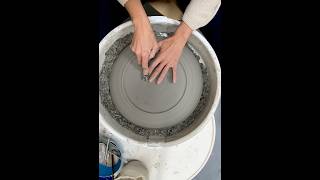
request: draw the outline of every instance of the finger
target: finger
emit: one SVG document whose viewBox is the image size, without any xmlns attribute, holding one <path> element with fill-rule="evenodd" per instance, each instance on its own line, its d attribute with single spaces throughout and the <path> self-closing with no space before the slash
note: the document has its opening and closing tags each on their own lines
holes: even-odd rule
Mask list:
<svg viewBox="0 0 320 180">
<path fill-rule="evenodd" d="M 149 53 L 144 53 L 142 56 L 142 61 L 143 75 L 148 75 L 148 67 Z"/>
<path fill-rule="evenodd" d="M 176 76 L 177 66 L 175 66 L 172 68 L 173 78 L 173 83 L 176 83 L 177 75 Z"/>
<path fill-rule="evenodd" d="M 141 55 L 137 53 L 135 53 L 137 60 L 137 61 L 140 66 L 141 62 Z"/>
<path fill-rule="evenodd" d="M 149 72 L 152 73 L 155 67 L 157 67 L 160 62 L 162 61 L 163 57 L 161 54 L 154 60 L 154 63 L 153 61 L 149 68 Z"/>
<path fill-rule="evenodd" d="M 131 43 L 130 46 L 131 51 L 135 54 L 136 54 L 135 51 L 136 48 L 135 47 L 133 43 Z"/>
<path fill-rule="evenodd" d="M 157 81 L 157 84 L 160 84 L 162 82 L 166 75 L 169 69 L 169 67 L 167 64 L 163 69 Z"/>
<path fill-rule="evenodd" d="M 160 74 L 162 70 L 165 65 L 164 63 L 161 63 L 152 74 L 149 80 L 151 82 Z"/>
<path fill-rule="evenodd" d="M 160 49 L 163 44 L 164 40 L 158 42 L 158 47 L 159 45 Z"/>
</svg>

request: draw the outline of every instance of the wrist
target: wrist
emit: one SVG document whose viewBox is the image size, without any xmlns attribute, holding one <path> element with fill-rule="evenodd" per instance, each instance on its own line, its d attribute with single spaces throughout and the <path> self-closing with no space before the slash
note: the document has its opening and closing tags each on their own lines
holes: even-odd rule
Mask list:
<svg viewBox="0 0 320 180">
<path fill-rule="evenodd" d="M 178 28 L 177 29 L 174 35 L 186 43 L 187 42 L 189 38 L 192 33 L 192 29 L 184 22 L 182 20 L 182 22 Z"/>
<path fill-rule="evenodd" d="M 134 26 L 140 26 L 146 23 L 150 23 L 149 22 L 147 15 L 143 13 L 142 13 L 138 16 L 131 17 L 131 21 L 132 20 Z"/>
<path fill-rule="evenodd" d="M 134 29 L 135 32 L 139 32 L 146 33 L 151 32 L 153 31 L 149 21 L 147 17 L 146 19 L 141 19 L 137 21 L 133 21 L 133 25 Z"/>
</svg>

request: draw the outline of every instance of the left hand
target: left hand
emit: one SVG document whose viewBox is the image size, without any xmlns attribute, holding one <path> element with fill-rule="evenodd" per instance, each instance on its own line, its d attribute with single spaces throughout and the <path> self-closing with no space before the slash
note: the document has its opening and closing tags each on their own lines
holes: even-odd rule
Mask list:
<svg viewBox="0 0 320 180">
<path fill-rule="evenodd" d="M 177 78 L 176 72 L 177 70 L 177 65 L 179 62 L 182 51 L 188 39 L 192 32 L 192 30 L 188 25 L 183 22 L 182 22 L 178 28 L 173 36 L 159 42 L 158 44 L 160 48 L 160 51 L 158 56 L 149 68 L 148 72 L 152 74 L 148 81 L 152 82 L 160 73 L 160 75 L 157 81 L 157 85 L 161 83 L 165 77 L 169 69 L 172 68 L 173 74 L 173 83 L 175 83 Z M 154 68 L 156 70 L 153 72 Z"/>
</svg>

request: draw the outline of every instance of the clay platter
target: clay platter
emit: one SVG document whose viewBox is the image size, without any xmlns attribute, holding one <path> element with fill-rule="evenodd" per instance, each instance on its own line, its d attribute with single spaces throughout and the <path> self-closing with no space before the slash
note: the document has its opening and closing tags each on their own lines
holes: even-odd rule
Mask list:
<svg viewBox="0 0 320 180">
<path fill-rule="evenodd" d="M 177 69 L 177 82 L 172 84 L 172 71 L 170 69 L 166 77 L 161 84 L 157 85 L 155 81 L 151 83 L 143 80 L 142 75 L 141 65 L 138 65 L 135 54 L 131 50 L 129 46 L 128 46 L 122 50 L 122 51 L 114 62 L 110 78 L 110 91 L 113 103 L 121 114 L 127 119 L 133 123 L 142 127 L 149 128 L 163 128 L 173 126 L 183 121 L 193 112 L 197 105 L 201 96 L 203 85 L 203 78 L 199 62 L 188 47 L 184 47 Z"/>
</svg>

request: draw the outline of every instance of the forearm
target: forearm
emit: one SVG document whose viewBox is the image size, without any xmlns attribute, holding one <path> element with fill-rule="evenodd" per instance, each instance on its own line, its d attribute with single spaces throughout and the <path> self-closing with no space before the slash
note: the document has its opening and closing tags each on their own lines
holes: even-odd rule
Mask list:
<svg viewBox="0 0 320 180">
<path fill-rule="evenodd" d="M 197 29 L 204 26 L 210 22 L 213 18 L 217 12 L 220 6 L 221 2 L 221 0 L 191 0 L 191 1 L 185 11 L 182 20 L 193 30 Z"/>
<path fill-rule="evenodd" d="M 149 21 L 146 13 L 140 1 L 141 0 L 128 0 L 124 5 L 124 6 L 127 10 L 130 16 L 135 27 L 136 28 L 140 28 L 138 27 L 142 26 L 147 23 L 148 25 L 149 23 Z"/>
</svg>

